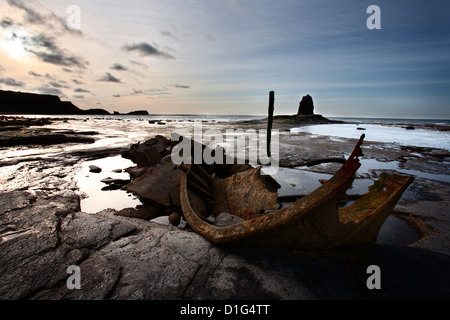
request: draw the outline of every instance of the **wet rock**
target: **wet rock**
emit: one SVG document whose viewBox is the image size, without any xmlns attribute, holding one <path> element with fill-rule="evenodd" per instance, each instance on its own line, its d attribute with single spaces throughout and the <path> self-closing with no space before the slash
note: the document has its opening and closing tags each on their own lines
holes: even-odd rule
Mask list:
<svg viewBox="0 0 450 320">
<path fill-rule="evenodd" d="M 123 157 L 131 160 L 136 163 L 139 168 L 147 167 L 157 165 L 164 156 L 168 154 L 170 149 L 171 145 L 170 141 L 163 137 L 158 135 L 154 138 L 148 140 L 143 143 L 132 144 L 129 150 L 122 153 Z"/>
<path fill-rule="evenodd" d="M 0 147 L 7 147 L 23 145 L 51 145 L 55 144 L 76 143 L 94 143 L 95 139 L 88 137 L 80 137 L 75 135 L 53 134 L 40 134 L 34 135 L 24 134 L 17 136 L 4 136 L 0 137 Z"/>
<path fill-rule="evenodd" d="M 173 205 L 180 206 L 180 199 L 179 195 L 180 191 L 180 180 L 183 173 L 184 172 L 179 169 L 174 170 L 165 166 L 157 164 L 159 165 L 149 168 L 143 176 L 135 179 L 125 187 L 127 191 L 131 192 L 143 198 L 151 200 L 162 205 L 168 206 Z"/>
<path fill-rule="evenodd" d="M 121 184 L 114 183 L 110 184 L 100 189 L 103 191 L 109 191 L 118 190 L 122 188 L 124 186 Z"/>
<path fill-rule="evenodd" d="M 101 182 L 107 184 L 116 184 L 122 186 L 127 184 L 131 182 L 131 180 L 129 179 L 117 179 L 109 177 L 108 178 L 102 179 Z"/>
<path fill-rule="evenodd" d="M 449 151 L 445 151 L 444 150 L 440 151 L 434 151 L 432 154 L 432 156 L 443 159 L 448 158 L 450 157 L 450 153 Z"/>
<path fill-rule="evenodd" d="M 275 115 L 273 118 L 273 122 L 276 128 L 281 127 L 281 130 L 285 126 L 291 126 L 289 127 L 296 126 L 309 125 L 322 124 L 345 123 L 345 122 L 337 120 L 331 120 L 322 116 L 318 114 L 313 114 L 311 115 Z M 261 120 L 253 120 L 254 123 L 261 123 Z"/>
<path fill-rule="evenodd" d="M 99 167 L 94 165 L 91 165 L 89 166 L 90 172 L 97 173 L 99 173 L 103 170 Z"/>
<path fill-rule="evenodd" d="M 222 227 L 229 226 L 241 223 L 241 222 L 245 221 L 245 220 L 229 213 L 225 212 L 223 212 L 216 217 L 214 221 L 214 225 L 217 226 Z"/>
<path fill-rule="evenodd" d="M 133 179 L 143 176 L 146 173 L 148 169 L 148 167 L 146 167 L 140 168 L 136 166 L 134 167 L 130 167 L 125 169 L 124 171 L 130 174 L 130 177 Z"/>
<path fill-rule="evenodd" d="M 11 116 L 0 116 L 0 127 L 8 126 L 21 127 L 40 126 L 44 126 L 52 123 L 51 119 L 45 118 L 36 118 L 38 119 L 32 118 L 19 117 Z"/>
<path fill-rule="evenodd" d="M 139 205 L 135 208 L 127 208 L 117 211 L 115 215 L 126 217 L 137 218 L 145 220 L 151 220 L 157 218 L 166 214 L 167 207 L 160 205 L 156 203 L 143 203 L 145 204 Z"/>
</svg>

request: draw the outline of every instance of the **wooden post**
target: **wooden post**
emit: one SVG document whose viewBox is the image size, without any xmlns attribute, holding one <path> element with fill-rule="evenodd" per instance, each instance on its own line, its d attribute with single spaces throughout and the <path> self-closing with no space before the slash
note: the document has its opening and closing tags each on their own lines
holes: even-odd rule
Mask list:
<svg viewBox="0 0 450 320">
<path fill-rule="evenodd" d="M 274 105 L 274 91 L 270 91 L 269 96 L 268 118 L 267 131 L 267 153 L 268 157 L 271 157 L 271 133 L 273 121 Z"/>
</svg>

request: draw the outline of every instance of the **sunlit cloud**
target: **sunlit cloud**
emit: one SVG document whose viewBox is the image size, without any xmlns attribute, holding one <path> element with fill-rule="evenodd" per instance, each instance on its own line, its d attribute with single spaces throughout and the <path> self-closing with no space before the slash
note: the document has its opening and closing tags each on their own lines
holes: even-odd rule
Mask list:
<svg viewBox="0 0 450 320">
<path fill-rule="evenodd" d="M 66 19 L 55 14 L 53 11 L 39 12 L 39 10 L 34 8 L 27 2 L 19 0 L 7 0 L 7 3 L 11 6 L 23 11 L 24 17 L 24 22 L 27 24 L 36 25 L 42 28 L 50 31 L 56 34 L 67 33 L 74 35 L 82 36 L 81 30 L 68 28 Z"/>
</svg>

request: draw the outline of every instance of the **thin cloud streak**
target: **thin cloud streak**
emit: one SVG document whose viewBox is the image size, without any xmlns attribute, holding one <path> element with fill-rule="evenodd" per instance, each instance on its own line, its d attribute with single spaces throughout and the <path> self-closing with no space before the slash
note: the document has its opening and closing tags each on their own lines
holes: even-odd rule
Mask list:
<svg viewBox="0 0 450 320">
<path fill-rule="evenodd" d="M 152 56 L 160 58 L 171 59 L 175 59 L 173 56 L 166 52 L 162 51 L 158 49 L 154 46 L 150 44 L 145 42 L 140 42 L 142 43 L 125 44 L 123 47 L 124 51 L 131 52 L 135 51 L 139 53 L 140 55 L 145 57 Z"/>
</svg>

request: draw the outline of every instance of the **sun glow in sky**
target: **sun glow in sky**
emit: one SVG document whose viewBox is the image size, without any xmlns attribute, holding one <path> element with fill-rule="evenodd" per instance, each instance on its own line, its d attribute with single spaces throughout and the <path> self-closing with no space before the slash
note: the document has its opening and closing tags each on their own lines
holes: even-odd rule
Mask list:
<svg viewBox="0 0 450 320">
<path fill-rule="evenodd" d="M 450 2 L 437 0 L 378 0 L 374 1 L 344 0 L 337 1 L 265 0 L 221 0 L 205 1 L 168 0 L 164 1 L 72 0 L 0 0 L 0 89 L 5 90 L 54 94 L 82 108 L 103 108 L 109 111 L 126 112 L 145 109 L 152 113 L 266 114 L 269 91 L 275 91 L 275 114 L 295 114 L 302 95 L 313 95 L 317 113 L 327 116 L 424 118 L 450 118 Z M 371 16 L 366 9 L 375 3 L 380 9 L 380 29 L 368 29 L 366 22 Z"/>
<path fill-rule="evenodd" d="M 23 60 L 27 60 L 27 56 L 24 47 L 21 42 L 17 37 L 17 35 L 13 34 L 8 34 L 5 31 L 0 40 L 0 49 L 8 54 L 11 58 L 23 61 Z"/>
</svg>

